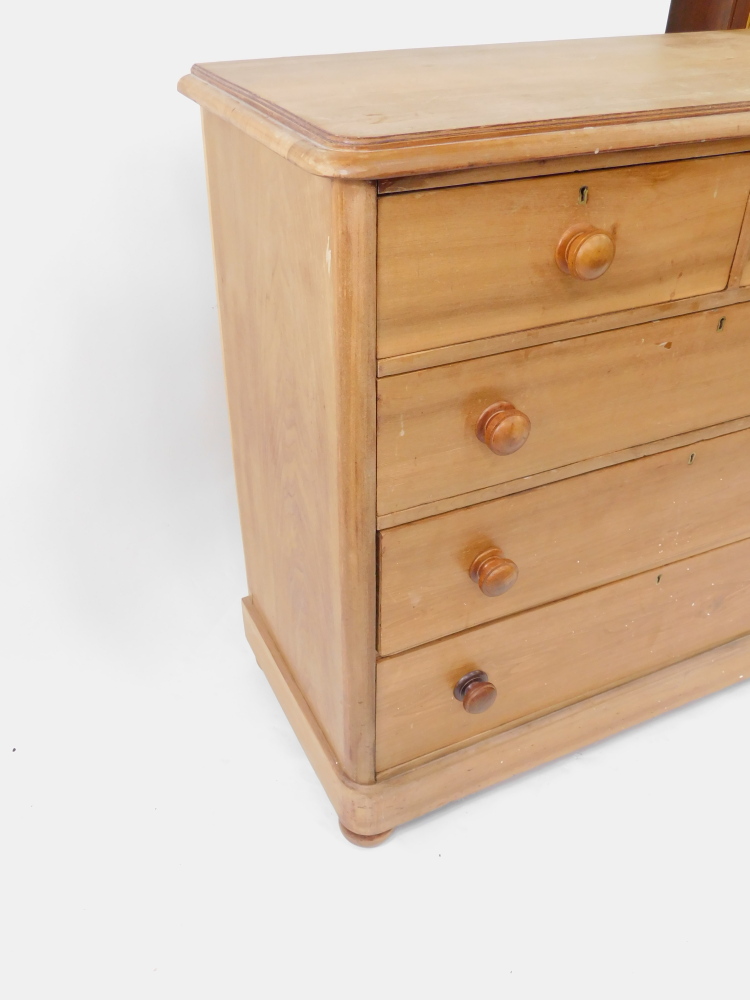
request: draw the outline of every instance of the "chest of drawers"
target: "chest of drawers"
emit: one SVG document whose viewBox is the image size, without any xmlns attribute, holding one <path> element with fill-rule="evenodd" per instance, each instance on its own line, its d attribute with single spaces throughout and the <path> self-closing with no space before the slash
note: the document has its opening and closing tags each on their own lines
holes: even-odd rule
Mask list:
<svg viewBox="0 0 750 1000">
<path fill-rule="evenodd" d="M 397 824 L 745 677 L 750 661 L 750 32 L 731 32 L 343 55 L 196 65 L 179 88 L 202 106 L 220 316 L 249 596 L 242 602 L 247 638 L 340 817 L 343 833 L 357 844 L 378 844 Z"/>
</svg>

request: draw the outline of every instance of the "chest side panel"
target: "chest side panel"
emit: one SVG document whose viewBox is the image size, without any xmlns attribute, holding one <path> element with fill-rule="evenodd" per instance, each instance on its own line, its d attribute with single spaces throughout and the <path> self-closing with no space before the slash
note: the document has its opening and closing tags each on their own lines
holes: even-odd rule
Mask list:
<svg viewBox="0 0 750 1000">
<path fill-rule="evenodd" d="M 359 781 L 372 780 L 375 627 L 374 438 L 374 189 L 368 183 L 333 181 L 308 174 L 219 119 L 207 114 L 204 120 L 212 224 L 235 465 L 249 586 L 255 613 L 260 615 L 346 772 Z"/>
</svg>

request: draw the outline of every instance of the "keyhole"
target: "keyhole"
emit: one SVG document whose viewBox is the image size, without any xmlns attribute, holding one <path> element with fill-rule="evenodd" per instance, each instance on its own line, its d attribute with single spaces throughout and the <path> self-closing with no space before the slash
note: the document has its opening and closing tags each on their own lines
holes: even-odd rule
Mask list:
<svg viewBox="0 0 750 1000">
<path fill-rule="evenodd" d="M 582 186 L 579 190 L 579 199 L 578 197 L 579 204 L 586 204 L 588 200 L 589 190 L 587 186 Z"/>
</svg>

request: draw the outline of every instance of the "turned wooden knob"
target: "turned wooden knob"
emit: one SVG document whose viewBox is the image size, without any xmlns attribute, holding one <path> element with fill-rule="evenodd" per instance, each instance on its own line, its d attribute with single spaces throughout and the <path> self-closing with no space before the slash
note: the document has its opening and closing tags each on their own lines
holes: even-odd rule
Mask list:
<svg viewBox="0 0 750 1000">
<path fill-rule="evenodd" d="M 582 228 L 576 227 L 565 234 L 558 245 L 556 253 L 556 261 L 562 271 L 582 280 L 593 280 L 604 274 L 612 264 L 615 254 L 615 242 L 607 232 L 591 227 Z"/>
<path fill-rule="evenodd" d="M 509 455 L 521 448 L 529 436 L 531 425 L 529 418 L 512 404 L 506 401 L 500 401 L 487 407 L 479 417 L 476 427 L 477 437 L 497 455 Z"/>
<path fill-rule="evenodd" d="M 496 699 L 497 691 L 494 685 L 489 681 L 486 672 L 475 670 L 461 677 L 454 689 L 454 697 L 461 702 L 465 711 L 471 714 L 479 714 L 489 709 Z"/>
<path fill-rule="evenodd" d="M 472 563 L 469 572 L 470 577 L 479 587 L 483 594 L 489 597 L 499 596 L 509 590 L 515 583 L 518 577 L 518 567 L 512 560 L 505 558 L 499 548 L 490 548 L 477 556 Z"/>
</svg>

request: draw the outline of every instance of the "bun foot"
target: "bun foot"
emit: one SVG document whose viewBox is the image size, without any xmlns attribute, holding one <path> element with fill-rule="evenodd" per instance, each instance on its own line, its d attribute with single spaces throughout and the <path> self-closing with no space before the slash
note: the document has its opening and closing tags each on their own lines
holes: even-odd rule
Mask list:
<svg viewBox="0 0 750 1000">
<path fill-rule="evenodd" d="M 364 835 L 356 833 L 348 829 L 339 821 L 340 829 L 344 837 L 353 844 L 362 847 L 373 847 L 378 845 L 385 841 L 392 833 L 394 829 L 390 829 L 380 833 L 372 835 Z"/>
</svg>

